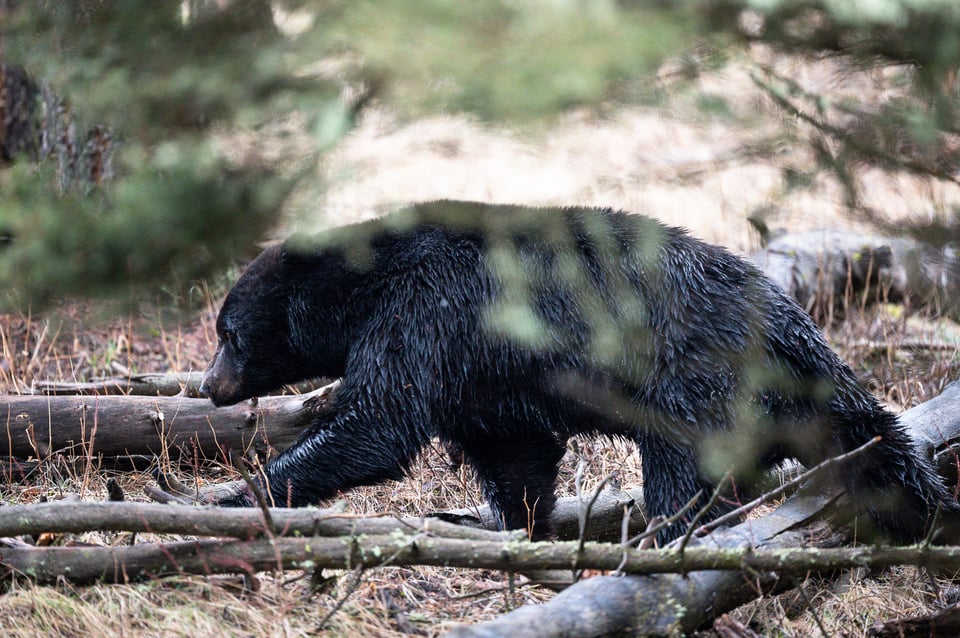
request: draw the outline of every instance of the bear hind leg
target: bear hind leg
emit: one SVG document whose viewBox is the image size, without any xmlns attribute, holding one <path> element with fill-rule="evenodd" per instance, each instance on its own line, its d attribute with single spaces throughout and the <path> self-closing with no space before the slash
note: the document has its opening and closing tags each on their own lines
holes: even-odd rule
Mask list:
<svg viewBox="0 0 960 638">
<path fill-rule="evenodd" d="M 702 476 L 696 453 L 687 446 L 647 432 L 642 432 L 635 436 L 642 458 L 643 491 L 647 520 L 657 517 L 669 518 L 674 515 L 700 492 L 698 500 L 684 515 L 680 521 L 660 531 L 657 538 L 661 546 L 685 533 L 689 524 L 701 509 L 707 505 L 717 485 Z M 707 522 L 733 509 L 732 505 L 724 500 L 713 506 L 701 522 Z"/>
<path fill-rule="evenodd" d="M 463 446 L 465 459 L 473 468 L 478 482 L 499 524 L 502 529 L 526 529 L 531 540 L 543 540 L 551 537 L 550 517 L 556 501 L 555 486 L 560 462 L 565 452 L 565 443 L 552 438 L 488 442 Z"/>
</svg>

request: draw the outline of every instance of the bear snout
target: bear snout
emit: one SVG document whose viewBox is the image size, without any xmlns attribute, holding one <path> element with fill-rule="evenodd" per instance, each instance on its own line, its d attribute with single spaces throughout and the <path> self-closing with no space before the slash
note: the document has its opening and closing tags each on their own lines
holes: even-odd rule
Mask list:
<svg viewBox="0 0 960 638">
<path fill-rule="evenodd" d="M 204 374 L 198 389 L 199 394 L 204 397 L 209 398 L 216 407 L 220 407 L 234 404 L 245 398 L 240 396 L 240 390 L 239 383 L 233 378 L 226 380 L 216 372 L 215 366 L 211 366 Z"/>
<path fill-rule="evenodd" d="M 217 407 L 221 407 L 231 405 L 237 403 L 240 399 L 235 397 L 236 391 L 225 391 L 222 386 L 211 385 L 203 382 L 199 390 L 201 395 L 210 399 L 213 404 Z"/>
<path fill-rule="evenodd" d="M 235 404 L 247 397 L 243 395 L 244 391 L 242 377 L 236 367 L 236 359 L 230 346 L 222 343 L 217 349 L 213 358 L 204 373 L 198 390 L 200 395 L 209 399 L 218 407 Z"/>
<path fill-rule="evenodd" d="M 210 391 L 208 383 L 207 375 L 205 374 L 202 379 L 201 383 L 198 389 L 198 393 L 200 397 L 207 398 L 211 398 Z"/>
</svg>

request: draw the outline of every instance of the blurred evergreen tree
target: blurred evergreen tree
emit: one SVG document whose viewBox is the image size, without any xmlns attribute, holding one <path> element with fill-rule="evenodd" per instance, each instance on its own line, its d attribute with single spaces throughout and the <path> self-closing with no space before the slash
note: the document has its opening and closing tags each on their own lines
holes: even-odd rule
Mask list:
<svg viewBox="0 0 960 638">
<path fill-rule="evenodd" d="M 762 43 L 782 52 L 817 59 L 832 57 L 842 60 L 848 70 L 874 70 L 883 89 L 866 96 L 830 94 L 829 89 L 814 90 L 762 63 L 754 67 L 754 81 L 793 119 L 806 124 L 812 132 L 809 139 L 822 166 L 838 177 L 845 186 L 850 207 L 871 214 L 862 204 L 857 173 L 862 165 L 878 166 L 893 172 L 902 171 L 960 184 L 960 4 L 954 0 L 705 0 L 701 5 L 707 26 L 744 44 Z M 915 229 L 926 239 L 940 244 L 956 239 L 956 232 L 943 234 L 944 227 Z"/>
<path fill-rule="evenodd" d="M 488 117 L 537 117 L 574 105 L 615 98 L 622 82 L 648 72 L 691 26 L 676 10 L 650 3 L 535 1 L 529 3 L 428 0 L 401 3 L 363 0 L 76 0 L 1 0 L 0 86 L 4 88 L 0 137 L 0 189 L 0 286 L 12 296 L 5 303 L 40 305 L 58 297 L 181 287 L 246 254 L 277 222 L 290 193 L 322 150 L 349 129 L 355 109 L 340 99 L 341 85 L 314 71 L 324 61 L 363 96 L 385 88 L 385 99 L 414 113 L 436 108 L 469 109 Z"/>
<path fill-rule="evenodd" d="M 279 223 L 293 188 L 312 171 L 319 154 L 348 130 L 357 107 L 342 100 L 343 86 L 362 96 L 375 95 L 410 116 L 441 109 L 467 110 L 489 119 L 534 119 L 578 105 L 616 104 L 639 99 L 653 69 L 663 60 L 709 40 L 711 56 L 687 56 L 684 70 L 694 76 L 701 61 L 716 63 L 757 42 L 792 53 L 841 56 L 856 65 L 885 66 L 896 88 L 881 105 L 817 94 L 757 63 L 754 79 L 791 117 L 811 124 L 821 162 L 847 183 L 852 205 L 857 206 L 856 168 L 862 161 L 956 182 L 960 156 L 957 67 L 960 56 L 960 4 L 952 0 L 493 0 L 483 2 L 355 0 L 0 0 L 0 285 L 19 306 L 63 297 L 183 286 L 247 255 Z"/>
<path fill-rule="evenodd" d="M 350 113 L 332 82 L 303 71 L 315 58 L 315 33 L 307 29 L 296 37 L 280 34 L 266 0 L 151 0 L 82 0 L 74 2 L 11 0 L 2 4 L 2 110 L 0 198 L 0 287 L 10 295 L 3 303 L 40 305 L 61 296 L 180 288 L 250 252 L 273 224 L 297 179 L 311 168 L 319 148 L 336 140 L 349 127 Z M 282 132 L 313 132 L 312 145 L 287 144 Z"/>
</svg>

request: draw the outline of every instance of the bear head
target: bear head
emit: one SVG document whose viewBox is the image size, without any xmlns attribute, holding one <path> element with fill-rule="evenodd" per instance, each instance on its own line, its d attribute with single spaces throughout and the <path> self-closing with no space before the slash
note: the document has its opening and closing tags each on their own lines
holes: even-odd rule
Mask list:
<svg viewBox="0 0 960 638">
<path fill-rule="evenodd" d="M 213 358 L 203 376 L 200 392 L 218 406 L 229 405 L 267 393 L 285 385 L 316 377 L 338 377 L 343 375 L 348 340 L 345 334 L 347 301 L 355 282 L 345 260 L 337 251 L 310 251 L 294 250 L 278 245 L 266 249 L 247 268 L 225 298 L 216 322 L 218 345 Z"/>
</svg>

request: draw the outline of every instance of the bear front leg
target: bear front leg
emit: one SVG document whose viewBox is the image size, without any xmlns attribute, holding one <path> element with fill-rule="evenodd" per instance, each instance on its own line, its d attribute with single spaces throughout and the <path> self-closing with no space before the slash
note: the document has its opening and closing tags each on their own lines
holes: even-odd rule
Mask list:
<svg viewBox="0 0 960 638">
<path fill-rule="evenodd" d="M 339 492 L 363 485 L 369 485 L 402 478 L 412 462 L 429 440 L 426 422 L 419 411 L 406 406 L 405 410 L 391 409 L 397 405 L 389 396 L 382 396 L 377 403 L 353 399 L 351 392 L 341 392 L 336 401 L 307 428 L 293 445 L 268 463 L 264 470 L 264 485 L 274 506 L 298 507 L 315 504 L 320 500 L 334 497 Z"/>
<path fill-rule="evenodd" d="M 551 537 L 550 517 L 556 501 L 555 486 L 559 465 L 565 451 L 565 445 L 553 437 L 540 439 L 490 441 L 463 444 L 465 460 L 474 468 L 478 482 L 499 524 L 502 529 L 526 529 L 531 540 L 543 540 Z"/>
</svg>

